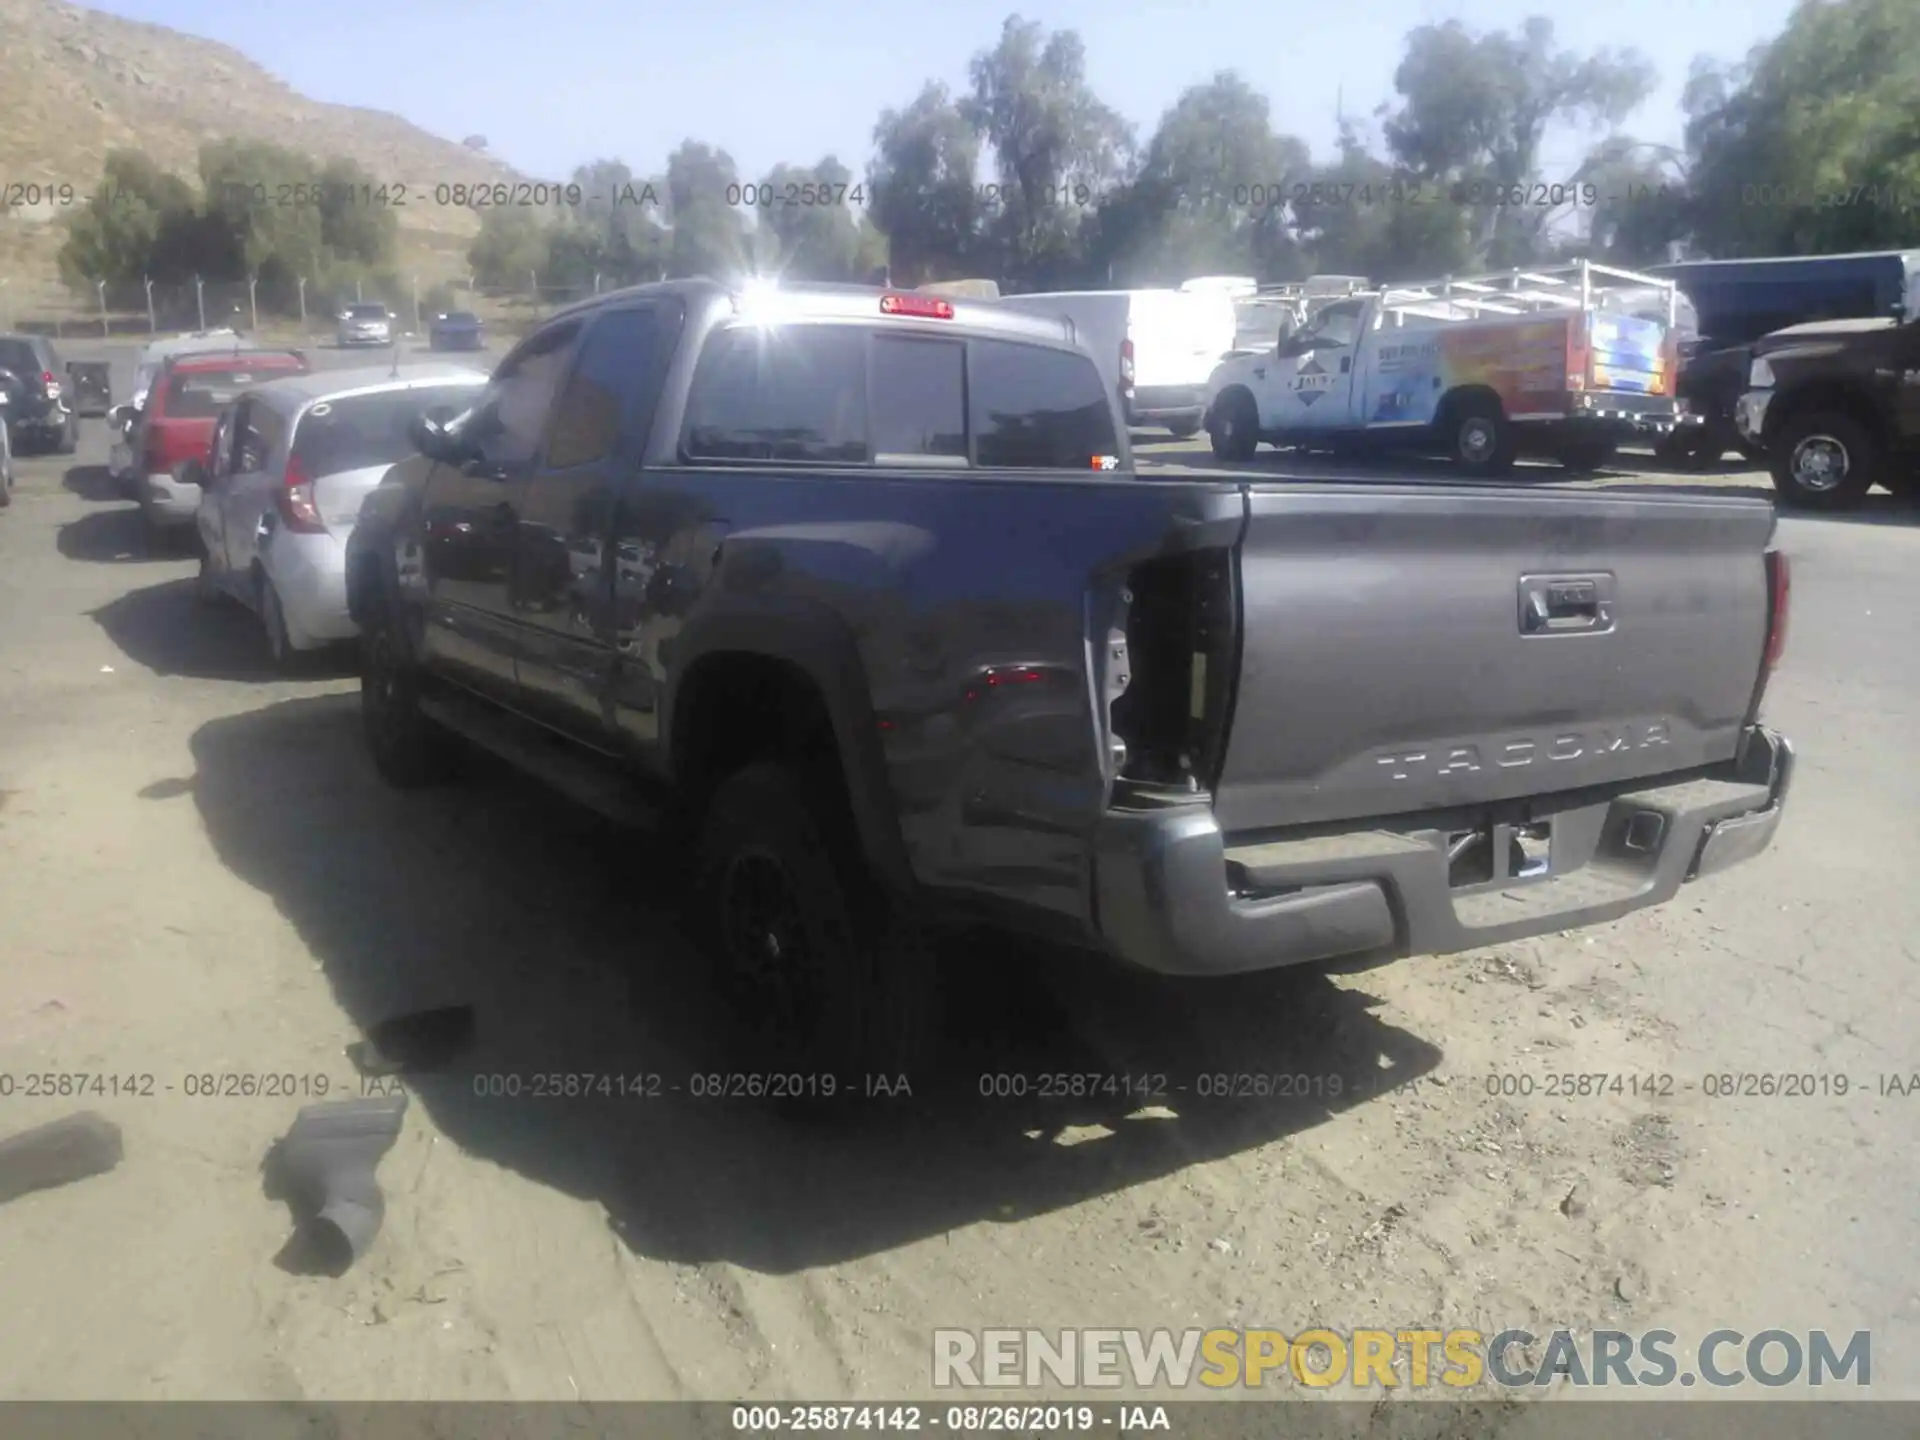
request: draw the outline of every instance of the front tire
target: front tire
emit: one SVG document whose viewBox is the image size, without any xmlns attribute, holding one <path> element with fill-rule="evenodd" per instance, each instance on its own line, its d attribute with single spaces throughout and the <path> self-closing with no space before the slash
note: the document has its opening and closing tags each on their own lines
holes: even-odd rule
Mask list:
<svg viewBox="0 0 1920 1440">
<path fill-rule="evenodd" d="M 458 769 L 453 737 L 420 710 L 421 674 L 411 659 L 395 618 L 380 614 L 362 635 L 361 696 L 362 728 L 374 766 L 386 782 L 402 790 L 419 789 L 446 782 Z"/>
<path fill-rule="evenodd" d="M 1235 390 L 1217 400 L 1207 423 L 1212 451 L 1217 459 L 1244 463 L 1253 458 L 1259 444 L 1259 424 L 1257 408 L 1249 394 Z"/>
<path fill-rule="evenodd" d="M 938 1044 L 938 970 L 930 945 L 869 873 L 840 780 L 824 769 L 762 762 L 750 765 L 721 782 L 706 810 L 697 849 L 698 929 L 732 1016 L 745 1070 L 806 1078 L 805 1093 L 774 1096 L 792 1109 L 812 1111 L 861 1093 L 869 1076 L 924 1078 Z"/>
<path fill-rule="evenodd" d="M 1772 480 L 1781 504 L 1803 510 L 1834 512 L 1858 507 L 1882 470 L 1881 448 L 1872 433 L 1862 424 L 1843 413 L 1813 411 L 1785 418 L 1777 439 L 1770 442 Z"/>
</svg>

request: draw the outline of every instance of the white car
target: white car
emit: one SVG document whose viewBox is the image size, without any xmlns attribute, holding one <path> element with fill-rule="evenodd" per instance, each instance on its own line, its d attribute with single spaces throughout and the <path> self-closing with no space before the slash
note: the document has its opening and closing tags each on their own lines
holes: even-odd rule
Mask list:
<svg viewBox="0 0 1920 1440">
<path fill-rule="evenodd" d="M 1093 356 L 1110 388 L 1119 396 L 1129 428 L 1165 427 L 1177 438 L 1187 438 L 1202 428 L 1206 384 L 1217 363 L 1234 348 L 1236 325 L 1234 302 L 1227 289 L 1205 287 L 1188 291 L 1158 290 L 1055 292 L 1000 297 L 998 305 L 1028 313 L 1064 316 L 1072 323 L 1076 337 Z"/>
<path fill-rule="evenodd" d="M 384 346 L 391 344 L 393 339 L 392 315 L 383 303 L 356 303 L 343 310 L 338 317 L 337 344 L 342 347 L 369 345 Z"/>
<path fill-rule="evenodd" d="M 345 579 L 346 546 L 363 500 L 393 465 L 413 453 L 411 425 L 423 413 L 445 422 L 469 410 L 488 381 L 486 373 L 465 366 L 416 364 L 318 372 L 268 382 L 243 392 L 218 421 L 204 476 L 197 525 L 203 544 L 198 588 L 203 601 L 237 600 L 257 613 L 276 667 L 292 669 L 299 654 L 353 639 L 358 632 L 348 613 Z"/>
</svg>

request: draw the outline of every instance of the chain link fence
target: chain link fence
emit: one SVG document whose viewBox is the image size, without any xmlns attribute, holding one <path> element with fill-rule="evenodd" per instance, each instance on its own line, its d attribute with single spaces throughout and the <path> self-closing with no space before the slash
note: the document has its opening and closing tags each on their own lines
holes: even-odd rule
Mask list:
<svg viewBox="0 0 1920 1440">
<path fill-rule="evenodd" d="M 394 315 L 399 336 L 424 336 L 435 315 L 450 309 L 474 310 L 501 340 L 516 338 L 553 313 L 613 285 L 543 283 L 531 272 L 523 286 L 477 288 L 467 279 L 354 282 L 327 290 L 300 282 L 270 288 L 265 282 L 100 282 L 77 290 L 0 275 L 0 331 L 39 333 L 59 339 L 128 339 L 226 327 L 268 338 L 323 340 L 334 333 L 342 311 L 349 305 L 381 303 Z"/>
</svg>

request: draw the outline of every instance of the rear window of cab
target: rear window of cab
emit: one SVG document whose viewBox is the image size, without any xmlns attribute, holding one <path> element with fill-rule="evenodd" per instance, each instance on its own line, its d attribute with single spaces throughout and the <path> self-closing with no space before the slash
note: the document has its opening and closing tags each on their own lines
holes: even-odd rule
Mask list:
<svg viewBox="0 0 1920 1440">
<path fill-rule="evenodd" d="M 289 362 L 277 361 L 255 365 L 208 369 L 174 370 L 166 390 L 162 417 L 170 419 L 214 419 L 248 387 L 258 381 L 285 375 L 303 373 L 302 368 Z"/>
<path fill-rule="evenodd" d="M 744 325 L 722 329 L 709 338 L 695 370 L 681 443 L 682 458 L 690 462 L 1010 468 L 1084 471 L 1117 468 L 1120 452 L 1111 403 L 1092 358 L 1076 352 L 994 338 L 885 332 L 854 325 L 792 325 L 772 328 Z"/>
</svg>

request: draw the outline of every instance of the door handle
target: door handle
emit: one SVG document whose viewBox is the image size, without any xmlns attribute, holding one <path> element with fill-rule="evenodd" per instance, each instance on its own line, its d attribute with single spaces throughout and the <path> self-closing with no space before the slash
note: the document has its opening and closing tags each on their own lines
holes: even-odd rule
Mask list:
<svg viewBox="0 0 1920 1440">
<path fill-rule="evenodd" d="M 1605 633 L 1613 628 L 1614 577 L 1610 574 L 1550 576 L 1534 575 L 1522 577 L 1520 584 L 1520 628 L 1524 635 L 1546 635 L 1577 633 Z"/>
<path fill-rule="evenodd" d="M 1340 373 L 1345 374 L 1350 372 L 1351 368 L 1351 357 L 1342 357 L 1340 365 Z"/>
</svg>

